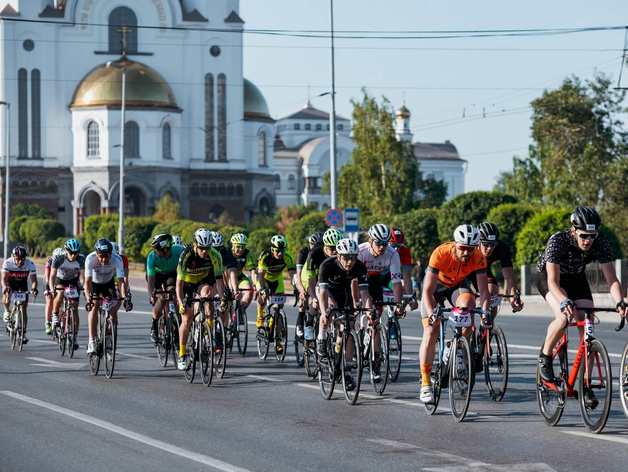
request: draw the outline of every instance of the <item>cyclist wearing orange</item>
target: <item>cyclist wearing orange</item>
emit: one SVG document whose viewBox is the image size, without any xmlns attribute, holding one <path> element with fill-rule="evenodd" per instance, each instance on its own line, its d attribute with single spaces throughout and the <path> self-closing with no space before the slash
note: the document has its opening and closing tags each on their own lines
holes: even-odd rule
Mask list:
<svg viewBox="0 0 628 472">
<path fill-rule="evenodd" d="M 431 384 L 431 371 L 434 358 L 435 346 L 439 331 L 438 322 L 430 326 L 429 321 L 435 309 L 447 299 L 452 306 L 468 309 L 476 308 L 476 300 L 471 291 L 466 277 L 475 271 L 478 285 L 482 310 L 488 311 L 490 307 L 490 294 L 488 290 L 487 269 L 486 259 L 477 248 L 479 244 L 480 237 L 477 229 L 470 225 L 460 225 L 454 232 L 454 242 L 446 243 L 436 248 L 430 257 L 429 263 L 424 280 L 421 312 L 424 331 L 419 353 L 421 366 L 422 382 L 420 399 L 425 403 L 433 403 L 434 399 L 433 388 Z M 470 330 L 462 330 L 465 336 L 470 336 Z"/>
</svg>

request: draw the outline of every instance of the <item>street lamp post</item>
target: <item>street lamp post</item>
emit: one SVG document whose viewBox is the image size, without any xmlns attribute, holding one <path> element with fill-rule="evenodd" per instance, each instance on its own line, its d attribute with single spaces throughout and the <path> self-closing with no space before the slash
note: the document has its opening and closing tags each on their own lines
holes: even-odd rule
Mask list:
<svg viewBox="0 0 628 472">
<path fill-rule="evenodd" d="M 332 108 L 330 116 L 330 169 L 331 191 L 331 208 L 337 208 L 337 194 L 336 161 L 336 141 L 335 137 L 336 125 L 335 98 L 335 76 L 334 53 L 334 36 L 333 13 L 333 0 L 330 0 L 331 54 L 331 108 Z"/>
<path fill-rule="evenodd" d="M 8 258 L 9 242 L 9 213 L 10 209 L 9 200 L 9 187 L 10 165 L 10 103 L 2 101 L 0 101 L 0 105 L 6 105 L 7 109 L 6 126 L 6 162 L 5 185 L 5 203 L 4 248 L 4 255 L 5 259 Z"/>
</svg>

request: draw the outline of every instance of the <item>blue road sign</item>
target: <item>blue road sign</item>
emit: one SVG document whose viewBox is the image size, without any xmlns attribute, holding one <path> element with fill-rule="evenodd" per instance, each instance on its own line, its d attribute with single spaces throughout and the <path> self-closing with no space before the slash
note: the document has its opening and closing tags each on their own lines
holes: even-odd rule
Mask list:
<svg viewBox="0 0 628 472">
<path fill-rule="evenodd" d="M 359 232 L 359 209 L 355 208 L 346 208 L 344 211 L 344 219 L 345 223 L 344 230 L 346 232 Z"/>
<path fill-rule="evenodd" d="M 325 219 L 328 226 L 333 227 L 337 227 L 341 226 L 343 221 L 343 217 L 342 212 L 337 209 L 330 209 L 326 212 Z"/>
</svg>

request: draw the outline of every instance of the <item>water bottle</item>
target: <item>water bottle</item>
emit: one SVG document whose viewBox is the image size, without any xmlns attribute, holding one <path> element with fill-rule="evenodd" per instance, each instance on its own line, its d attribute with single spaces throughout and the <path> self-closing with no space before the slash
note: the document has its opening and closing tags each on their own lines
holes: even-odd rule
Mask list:
<svg viewBox="0 0 628 472">
<path fill-rule="evenodd" d="M 449 342 L 447 342 L 444 349 L 443 356 L 443 365 L 447 365 L 449 358 L 449 357 L 451 350 L 451 343 Z"/>
<path fill-rule="evenodd" d="M 370 341 L 370 331 L 367 329 L 365 333 L 364 342 L 364 351 L 367 352 L 368 352 Z"/>
<path fill-rule="evenodd" d="M 271 316 L 268 321 L 268 328 L 269 330 L 272 329 L 273 324 L 274 320 L 274 317 Z"/>
<path fill-rule="evenodd" d="M 396 325 L 393 323 L 391 323 L 389 327 L 390 335 L 390 337 L 391 339 L 395 339 L 397 335 L 396 330 Z"/>
<path fill-rule="evenodd" d="M 169 301 L 169 313 L 175 313 L 175 306 L 174 301 Z"/>
<path fill-rule="evenodd" d="M 198 326 L 195 326 L 194 333 L 194 342 L 197 343 L 198 343 L 200 332 L 200 330 Z"/>
</svg>

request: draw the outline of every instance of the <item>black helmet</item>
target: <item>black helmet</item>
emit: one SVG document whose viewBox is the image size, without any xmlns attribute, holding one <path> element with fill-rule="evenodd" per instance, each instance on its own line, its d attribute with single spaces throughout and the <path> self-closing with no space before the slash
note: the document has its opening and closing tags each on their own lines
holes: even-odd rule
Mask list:
<svg viewBox="0 0 628 472">
<path fill-rule="evenodd" d="M 108 239 L 102 238 L 96 242 L 96 243 L 94 247 L 95 250 L 98 255 L 108 255 L 112 254 L 113 249 L 113 245 L 112 244 Z"/>
<path fill-rule="evenodd" d="M 22 246 L 17 246 L 13 249 L 12 253 L 12 257 L 16 257 L 19 259 L 23 259 L 27 256 L 27 252 L 25 248 Z"/>
<path fill-rule="evenodd" d="M 496 241 L 500 236 L 499 230 L 495 224 L 488 222 L 482 222 L 477 226 L 480 236 L 481 241 Z"/>
<path fill-rule="evenodd" d="M 575 209 L 570 218 L 571 225 L 577 229 L 588 231 L 597 231 L 601 225 L 601 219 L 599 213 L 591 207 L 585 206 L 580 206 Z"/>
<path fill-rule="evenodd" d="M 172 236 L 169 234 L 157 234 L 151 242 L 151 247 L 157 250 L 166 249 L 171 247 L 173 243 Z"/>
<path fill-rule="evenodd" d="M 323 233 L 321 232 L 315 232 L 308 237 L 308 241 L 310 245 L 315 245 L 321 243 L 323 240 Z"/>
</svg>

